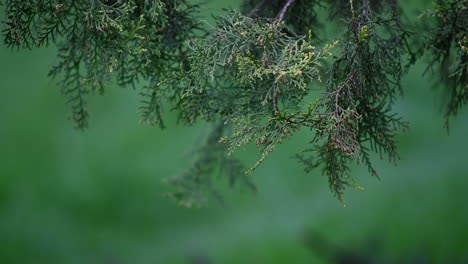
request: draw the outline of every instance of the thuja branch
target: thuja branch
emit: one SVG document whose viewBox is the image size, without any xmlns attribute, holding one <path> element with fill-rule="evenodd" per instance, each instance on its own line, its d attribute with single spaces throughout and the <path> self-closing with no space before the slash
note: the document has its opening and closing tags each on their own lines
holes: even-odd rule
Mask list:
<svg viewBox="0 0 468 264">
<path fill-rule="evenodd" d="M 327 178 L 332 192 L 341 200 L 347 187 L 361 188 L 353 181 L 350 163 L 364 164 L 372 176 L 378 176 L 370 153 L 376 153 L 392 162 L 398 159 L 396 137 L 407 125 L 392 108 L 397 96 L 402 93 L 401 78 L 406 72 L 405 61 L 409 54 L 412 63 L 425 52 L 432 57 L 427 69 L 438 68 L 448 96 L 446 117 L 455 116 L 468 101 L 467 77 L 468 67 L 468 4 L 466 0 L 443 1 L 425 15 L 434 19 L 421 52 L 415 54 L 410 50 L 412 33 L 406 30 L 399 18 L 397 1 L 363 0 L 245 0 L 243 11 L 228 12 L 216 18 L 216 25 L 205 25 L 198 16 L 199 7 L 184 0 L 131 1 L 121 0 L 57 1 L 34 0 L 30 1 L 7 0 L 3 35 L 5 46 L 30 49 L 41 46 L 56 45 L 58 52 L 57 62 L 49 74 L 57 78 L 71 110 L 71 115 L 80 130 L 88 126 L 87 95 L 99 94 L 116 85 L 138 89 L 142 98 L 139 110 L 142 122 L 163 128 L 164 106 L 170 105 L 179 115 L 180 122 L 190 125 L 205 121 L 212 128 L 204 143 L 197 147 L 193 165 L 181 175 L 170 180 L 178 189 L 169 195 L 187 206 L 194 205 L 208 193 L 221 200 L 212 177 L 212 173 L 221 172 L 231 184 L 243 183 L 253 189 L 248 176 L 284 141 L 291 138 L 301 127 L 310 132 L 310 146 L 297 155 L 307 171 L 320 167 Z M 329 6 L 330 22 L 342 27 L 344 32 L 333 39 L 320 39 L 320 28 L 325 28 L 317 19 L 317 6 Z M 259 158 L 247 170 L 232 156 L 236 150 L 253 143 L 260 152 Z M 310 93 L 320 87 L 326 91 L 320 95 Z"/>
<path fill-rule="evenodd" d="M 468 103 L 468 5 L 468 1 L 458 0 L 450 0 L 435 5 L 435 9 L 425 12 L 423 17 L 431 17 L 436 24 L 427 30 L 433 34 L 426 37 L 424 46 L 421 53 L 427 53 L 431 59 L 427 67 L 426 72 L 435 69 L 439 70 L 439 82 L 443 84 L 444 92 L 447 96 L 445 109 L 446 125 L 448 128 L 450 118 L 457 115 L 461 108 Z"/>
<path fill-rule="evenodd" d="M 276 18 L 274 23 L 279 23 L 284 20 L 285 15 L 289 7 L 293 4 L 295 0 L 288 0 Z M 278 101 L 277 94 L 278 92 L 276 87 L 273 87 L 272 90 L 272 96 L 273 112 L 275 113 L 279 112 L 278 105 Z M 282 74 L 286 74 L 286 72 L 282 72 Z M 270 25 L 273 26 L 273 24 Z"/>
</svg>

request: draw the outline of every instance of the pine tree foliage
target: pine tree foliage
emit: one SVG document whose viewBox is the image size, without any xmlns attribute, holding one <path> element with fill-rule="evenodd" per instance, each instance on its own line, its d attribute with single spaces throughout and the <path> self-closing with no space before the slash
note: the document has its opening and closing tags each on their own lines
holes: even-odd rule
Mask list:
<svg viewBox="0 0 468 264">
<path fill-rule="evenodd" d="M 191 125 L 206 121 L 211 129 L 192 153 L 193 164 L 181 174 L 168 180 L 176 189 L 168 195 L 186 206 L 193 206 L 212 196 L 222 201 L 222 196 L 215 183 L 216 174 L 226 178 L 230 186 L 241 184 L 255 191 L 250 175 L 282 142 L 292 137 L 300 129 L 309 131 L 310 139 L 304 150 L 296 155 L 298 161 L 309 171 L 319 168 L 327 178 L 332 192 L 342 201 L 345 188 L 361 188 L 352 177 L 351 163 L 363 164 L 371 175 L 378 176 L 372 161 L 373 152 L 392 162 L 397 161 L 397 137 L 408 125 L 393 109 L 394 102 L 403 92 L 401 80 L 410 65 L 420 58 L 429 58 L 428 70 L 438 68 L 448 99 L 445 117 L 455 116 L 468 101 L 467 70 L 468 42 L 467 37 L 468 17 L 466 0 L 443 1 L 424 13 L 421 22 L 431 27 L 419 48 L 414 40 L 422 36 L 408 30 L 401 18 L 404 11 L 396 0 L 245 0 L 240 11 L 228 10 L 216 18 L 215 25 L 208 24 L 199 14 L 202 7 L 184 0 L 32 0 L 6 0 L 2 32 L 5 46 L 24 50 L 53 44 L 58 48 L 57 61 L 50 71 L 51 76 L 57 78 L 79 129 L 87 128 L 89 115 L 86 99 L 89 95 L 102 94 L 111 86 L 131 87 L 139 90 L 142 100 L 139 110 L 142 122 L 163 127 L 164 106 L 171 105 L 179 114 L 180 122 Z M 260 152 L 259 159 L 246 167 L 235 157 L 236 150 L 254 144 Z M 324 25 L 331 23 L 342 31 L 332 39 L 322 37 Z M 323 89 L 321 96 L 313 91 Z"/>
</svg>

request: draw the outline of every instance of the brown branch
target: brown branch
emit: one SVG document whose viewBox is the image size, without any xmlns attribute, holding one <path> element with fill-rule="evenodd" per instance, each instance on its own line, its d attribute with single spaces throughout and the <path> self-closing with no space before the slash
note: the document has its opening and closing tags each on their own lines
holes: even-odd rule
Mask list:
<svg viewBox="0 0 468 264">
<path fill-rule="evenodd" d="M 280 21 L 284 20 L 285 13 L 286 13 L 289 7 L 293 4 L 295 0 L 289 0 L 283 7 L 281 11 L 278 15 L 276 19 L 276 22 L 280 22 Z"/>
<path fill-rule="evenodd" d="M 335 111 L 341 111 L 342 108 L 339 105 L 339 97 L 343 88 L 348 85 L 352 80 L 353 82 L 354 77 L 357 72 L 357 70 L 354 70 L 347 78 L 337 89 L 334 93 L 335 93 L 335 99 L 334 97 L 335 107 Z"/>
<path fill-rule="evenodd" d="M 253 8 L 249 14 L 249 18 L 250 17 L 254 15 L 266 4 L 268 0 L 262 0 L 254 9 Z"/>
<path fill-rule="evenodd" d="M 272 90 L 272 95 L 273 109 L 274 113 L 275 113 L 279 112 L 278 105 L 277 91 L 275 87 Z"/>
<path fill-rule="evenodd" d="M 355 14 L 353 0 L 349 0 L 350 4 L 350 9 L 352 14 L 353 22 L 355 19 Z"/>
<path fill-rule="evenodd" d="M 398 2 L 398 0 L 391 0 L 391 4 L 393 11 L 394 15 L 399 18 Z"/>
</svg>

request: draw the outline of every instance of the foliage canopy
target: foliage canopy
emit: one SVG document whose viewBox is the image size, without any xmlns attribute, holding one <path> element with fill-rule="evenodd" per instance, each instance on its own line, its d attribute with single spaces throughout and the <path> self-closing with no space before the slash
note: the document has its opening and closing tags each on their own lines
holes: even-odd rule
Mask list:
<svg viewBox="0 0 468 264">
<path fill-rule="evenodd" d="M 188 207 L 199 202 L 209 193 L 222 200 L 212 182 L 212 175 L 218 172 L 226 176 L 230 184 L 243 183 L 255 190 L 248 176 L 274 151 L 275 146 L 290 138 L 300 129 L 310 130 L 310 143 L 296 157 L 305 167 L 306 172 L 321 167 L 333 193 L 342 201 L 346 187 L 362 188 L 354 182 L 350 168 L 351 163 L 364 164 L 372 175 L 377 176 L 370 154 L 374 152 L 394 163 L 398 158 L 396 137 L 408 125 L 393 109 L 394 102 L 403 92 L 401 79 L 411 65 L 422 58 L 428 61 L 427 70 L 438 69 L 448 99 L 445 112 L 447 123 L 468 101 L 467 73 L 468 69 L 468 2 L 464 0 L 441 1 L 432 9 L 422 13 L 421 27 L 426 27 L 426 34 L 418 34 L 401 20 L 405 11 L 397 0 L 279 0 L 245 0 L 241 10 L 228 10 L 216 18 L 216 25 L 209 25 L 200 15 L 201 5 L 182 0 L 34 0 L 30 1 L 6 0 L 3 35 L 4 44 L 11 48 L 28 49 L 52 44 L 58 47 L 57 61 L 49 75 L 58 79 L 78 129 L 88 127 L 87 96 L 94 94 L 103 94 L 107 88 L 114 86 L 131 87 L 140 91 L 142 100 L 139 112 L 143 122 L 164 128 L 164 107 L 177 111 L 181 122 L 191 125 L 203 120 L 211 124 L 212 130 L 194 151 L 196 158 L 192 166 L 182 174 L 168 180 L 177 186 L 177 190 L 169 195 Z M 232 154 L 235 150 L 254 143 L 261 153 L 258 161 L 246 169 Z M 323 20 L 340 30 L 332 39 L 323 38 Z M 328 7 L 329 13 L 325 20 L 321 15 L 322 7 Z"/>
</svg>

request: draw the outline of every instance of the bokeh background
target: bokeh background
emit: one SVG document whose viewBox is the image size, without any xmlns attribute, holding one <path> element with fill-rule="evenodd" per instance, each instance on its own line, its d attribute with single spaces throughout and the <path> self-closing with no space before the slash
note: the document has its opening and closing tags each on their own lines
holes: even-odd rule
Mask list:
<svg viewBox="0 0 468 264">
<path fill-rule="evenodd" d="M 89 129 L 85 132 L 76 131 L 67 117 L 67 108 L 57 86 L 47 76 L 50 65 L 54 63 L 54 47 L 17 52 L 0 45 L 0 263 L 94 264 L 221 263 L 468 263 L 468 138 L 468 113 L 466 109 L 453 121 L 449 135 L 443 127 L 438 88 L 432 88 L 431 78 L 421 76 L 425 66 L 417 64 L 404 79 L 405 94 L 395 108 L 410 122 L 411 130 L 399 137 L 401 160 L 396 167 L 384 161 L 376 161 L 382 180 L 371 177 L 363 166 L 352 169 L 359 184 L 365 187 L 364 191 L 348 191 L 346 197 L 347 207 L 342 207 L 329 191 L 326 178 L 317 171 L 307 174 L 291 156 L 303 147 L 308 135 L 301 134 L 277 150 L 253 175 L 259 191 L 254 195 L 245 190 L 226 190 L 227 207 L 212 202 L 202 208 L 184 209 L 162 195 L 172 188 L 163 182 L 165 178 L 176 175 L 189 165 L 187 154 L 203 130 L 203 124 L 193 127 L 177 126 L 175 113 L 168 113 L 169 127 L 163 130 L 139 124 L 137 110 L 140 98 L 133 89 L 109 89 L 105 97 L 93 97 L 90 102 L 92 118 Z M 238 7 L 239 1 L 210 1 L 207 15 L 225 7 Z M 430 1 L 407 2 L 407 14 L 414 15 L 431 5 Z M 255 151 L 248 150 L 239 154 L 245 160 L 255 161 Z M 220 178 L 221 189 L 227 184 Z"/>
</svg>

